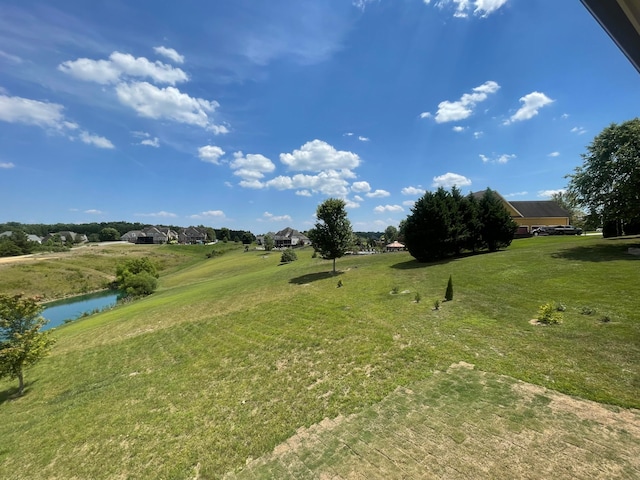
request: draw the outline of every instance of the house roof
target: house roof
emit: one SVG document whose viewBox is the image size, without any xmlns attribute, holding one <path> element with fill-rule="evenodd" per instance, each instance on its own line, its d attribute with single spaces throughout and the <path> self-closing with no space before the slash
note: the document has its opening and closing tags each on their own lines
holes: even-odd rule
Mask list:
<svg viewBox="0 0 640 480">
<path fill-rule="evenodd" d="M 397 241 L 395 241 L 385 246 L 388 248 L 404 248 L 405 246 L 405 245 Z"/>
<path fill-rule="evenodd" d="M 292 238 L 296 238 L 306 240 L 308 239 L 305 235 L 301 233 L 296 230 L 289 227 L 286 228 L 276 233 L 274 236 L 275 239 Z"/>
<path fill-rule="evenodd" d="M 523 217 L 569 217 L 569 213 L 554 201 L 550 200 L 551 201 L 515 201 L 509 202 L 517 211 L 521 213 Z"/>
</svg>

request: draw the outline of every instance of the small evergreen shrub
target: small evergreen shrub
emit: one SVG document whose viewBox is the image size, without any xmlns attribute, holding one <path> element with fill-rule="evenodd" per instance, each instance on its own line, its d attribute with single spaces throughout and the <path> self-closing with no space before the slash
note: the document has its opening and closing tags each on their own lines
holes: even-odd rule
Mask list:
<svg viewBox="0 0 640 480">
<path fill-rule="evenodd" d="M 558 324 L 562 322 L 562 313 L 557 310 L 550 302 L 539 307 L 537 319 L 540 323 L 547 325 L 554 324 Z"/>
<path fill-rule="evenodd" d="M 581 308 L 580 313 L 583 315 L 591 315 L 595 313 L 595 310 L 592 308 L 588 306 L 585 306 Z"/>
<path fill-rule="evenodd" d="M 414 299 L 415 303 L 420 303 L 421 297 L 420 293 L 418 292 L 416 292 Z"/>
<path fill-rule="evenodd" d="M 339 280 L 337 283 L 337 288 L 339 288 L 343 287 L 343 283 L 342 280 Z"/>
<path fill-rule="evenodd" d="M 453 289 L 452 276 L 450 275 L 447 286 L 445 296 L 445 300 L 450 302 L 453 298 Z"/>
<path fill-rule="evenodd" d="M 291 249 L 287 249 L 282 252 L 281 259 L 281 263 L 289 263 L 294 261 L 297 260 L 297 254 Z"/>
<path fill-rule="evenodd" d="M 611 320 L 610 316 L 606 315 L 605 315 L 600 318 L 600 322 L 605 323 L 609 323 Z"/>
<path fill-rule="evenodd" d="M 440 306 L 440 302 L 437 298 L 434 302 L 434 307 L 433 309 L 435 310 L 439 310 Z"/>
</svg>

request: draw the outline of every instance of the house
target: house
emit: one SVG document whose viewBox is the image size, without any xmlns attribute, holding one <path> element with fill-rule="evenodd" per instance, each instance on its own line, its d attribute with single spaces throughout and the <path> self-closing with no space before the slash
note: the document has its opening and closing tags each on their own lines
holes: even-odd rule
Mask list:
<svg viewBox="0 0 640 480">
<path fill-rule="evenodd" d="M 294 229 L 288 227 L 274 234 L 274 242 L 276 248 L 288 248 L 296 246 L 303 246 L 311 243 L 309 238 L 303 234 Z"/>
<path fill-rule="evenodd" d="M 515 236 L 529 234 L 533 228 L 562 225 L 569 225 L 569 213 L 553 200 L 527 201 L 508 201 L 497 192 L 493 191 L 501 200 L 514 221 L 519 226 Z M 472 193 L 473 196 L 480 200 L 485 192 L 481 191 Z"/>
<path fill-rule="evenodd" d="M 161 231 L 158 227 L 152 226 L 148 226 L 141 231 L 145 234 L 144 236 L 145 240 L 140 243 L 144 243 L 163 244 L 168 243 L 168 238 L 167 234 Z M 153 241 L 148 240 L 148 238 L 153 238 Z"/>
<path fill-rule="evenodd" d="M 386 245 L 386 251 L 389 252 L 400 251 L 405 250 L 405 245 L 397 241 L 395 241 L 391 243 Z"/>
<path fill-rule="evenodd" d="M 27 236 L 27 240 L 33 242 L 38 243 L 42 243 L 42 238 L 36 235 L 32 234 L 28 234 Z M 0 237 L 10 237 L 13 235 L 13 231 L 7 231 L 0 233 Z"/>
<path fill-rule="evenodd" d="M 178 234 L 178 239 L 179 243 L 186 244 L 199 244 L 206 243 L 207 239 L 207 233 L 203 230 L 196 227 L 191 226 L 183 229 Z"/>
<path fill-rule="evenodd" d="M 78 243 L 83 243 L 88 241 L 86 234 L 80 234 L 70 231 L 59 231 L 61 232 L 47 234 L 42 240 L 42 243 L 46 243 L 50 239 L 55 236 L 58 236 L 63 243 L 68 243 L 68 242 L 77 244 Z"/>
<path fill-rule="evenodd" d="M 127 232 L 120 237 L 120 240 L 132 243 L 137 243 L 138 238 L 140 237 L 144 237 L 145 236 L 144 232 L 143 232 L 139 230 L 133 230 Z"/>
</svg>

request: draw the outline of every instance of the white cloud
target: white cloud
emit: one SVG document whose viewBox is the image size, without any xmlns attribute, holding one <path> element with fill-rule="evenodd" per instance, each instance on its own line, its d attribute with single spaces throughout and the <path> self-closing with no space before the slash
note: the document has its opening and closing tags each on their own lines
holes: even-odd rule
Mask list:
<svg viewBox="0 0 640 480">
<path fill-rule="evenodd" d="M 564 189 L 552 189 L 548 190 L 544 190 L 538 191 L 538 197 L 545 198 L 549 198 L 553 196 L 555 194 L 561 193 L 565 193 L 567 191 Z"/>
<path fill-rule="evenodd" d="M 0 95 L 0 120 L 11 123 L 18 123 L 58 129 L 64 120 L 63 110 L 63 106 L 55 103 L 43 102 L 15 96 Z"/>
<path fill-rule="evenodd" d="M 425 191 L 423 188 L 410 186 L 402 189 L 401 192 L 404 195 L 419 196 L 424 195 Z"/>
<path fill-rule="evenodd" d="M 452 5 L 456 6 L 453 15 L 453 16 L 459 18 L 465 18 L 472 14 L 481 18 L 485 18 L 506 4 L 508 0 L 440 0 L 434 5 L 442 9 L 447 6 Z M 427 5 L 430 1 L 424 0 Z"/>
<path fill-rule="evenodd" d="M 96 147 L 106 149 L 111 149 L 115 148 L 111 141 L 110 141 L 104 137 L 99 136 L 90 134 L 88 132 L 82 131 L 79 136 L 80 139 L 83 143 L 95 146 Z"/>
<path fill-rule="evenodd" d="M 354 195 L 354 200 L 358 202 L 362 202 L 364 200 L 361 196 L 357 195 Z"/>
<path fill-rule="evenodd" d="M 85 210 L 83 213 L 95 215 L 99 215 L 104 213 L 103 212 L 99 210 L 95 209 L 87 209 L 89 210 Z"/>
<path fill-rule="evenodd" d="M 345 207 L 348 208 L 353 209 L 358 208 L 360 207 L 360 203 L 357 202 L 359 201 L 353 201 L 349 199 L 345 199 Z"/>
<path fill-rule="evenodd" d="M 577 135 L 581 135 L 587 132 L 587 131 L 585 128 L 581 127 L 573 127 L 571 130 L 572 133 L 576 133 Z"/>
<path fill-rule="evenodd" d="M 264 212 L 264 213 L 261 220 L 273 222 L 292 222 L 292 217 L 288 215 L 284 215 L 276 216 L 268 212 Z"/>
<path fill-rule="evenodd" d="M 516 121 L 521 121 L 530 119 L 538 114 L 539 110 L 543 107 L 554 102 L 554 101 L 541 92 L 534 91 L 520 98 L 519 101 L 523 104 L 521 108 L 516 111 L 516 113 L 503 123 L 506 125 Z"/>
<path fill-rule="evenodd" d="M 355 134 L 352 132 L 347 132 L 342 136 L 352 136 Z"/>
<path fill-rule="evenodd" d="M 244 180 L 250 181 L 253 180 L 258 180 L 264 177 L 264 174 L 273 172 L 276 168 L 272 161 L 266 157 L 260 154 L 247 154 L 246 156 L 245 157 L 241 151 L 234 153 L 234 159 L 230 164 L 230 168 L 234 171 L 234 175 L 240 176 Z"/>
<path fill-rule="evenodd" d="M 378 205 L 372 210 L 376 213 L 394 212 L 395 213 L 400 212 L 404 212 L 404 210 L 402 206 L 398 205 Z"/>
<path fill-rule="evenodd" d="M 370 192 L 371 188 L 369 183 L 365 181 L 361 181 L 357 182 L 354 182 L 351 187 L 352 192 L 363 193 Z"/>
<path fill-rule="evenodd" d="M 467 93 L 463 94 L 459 101 L 443 101 L 438 104 L 438 110 L 435 117 L 436 123 L 443 123 L 465 119 L 472 115 L 474 109 L 478 103 L 486 100 L 489 94 L 495 93 L 500 88 L 499 84 L 494 81 L 488 81 L 483 84 L 472 89 L 472 93 Z"/>
<path fill-rule="evenodd" d="M 560 156 L 560 153 L 558 151 L 554 151 L 547 155 L 550 157 L 556 157 Z"/>
<path fill-rule="evenodd" d="M 115 51 L 110 55 L 108 60 L 94 60 L 86 58 L 80 58 L 76 60 L 63 62 L 58 66 L 58 70 L 85 81 L 91 81 L 103 84 L 117 83 L 123 77 L 134 77 L 149 78 L 158 83 L 173 85 L 177 83 L 186 81 L 190 78 L 183 70 L 158 61 L 152 62 L 143 56 L 137 58 L 132 55 Z"/>
<path fill-rule="evenodd" d="M 221 210 L 208 210 L 210 211 L 205 211 L 198 214 L 191 215 L 190 218 L 195 219 L 209 218 L 213 218 L 219 220 L 225 219 L 226 217 L 223 211 Z"/>
<path fill-rule="evenodd" d="M 0 169 L 10 169 L 15 167 L 15 165 L 11 162 L 0 162 Z"/>
<path fill-rule="evenodd" d="M 362 142 L 368 142 L 371 140 L 367 137 L 361 136 L 358 136 L 358 140 Z"/>
<path fill-rule="evenodd" d="M 510 193 L 503 196 L 506 198 L 511 198 L 519 196 L 524 196 L 528 194 L 528 192 L 526 191 L 522 191 L 520 192 Z"/>
<path fill-rule="evenodd" d="M 218 165 L 220 164 L 219 159 L 226 153 L 220 147 L 216 146 L 206 145 L 198 149 L 198 156 L 202 161 Z"/>
<path fill-rule="evenodd" d="M 20 64 L 23 63 L 23 59 L 21 57 L 14 55 L 8 53 L 2 50 L 0 50 L 0 59 L 4 59 L 11 62 L 16 64 Z"/>
<path fill-rule="evenodd" d="M 452 129 L 453 131 L 458 133 L 463 132 L 466 128 L 467 127 L 459 126 L 454 126 Z"/>
<path fill-rule="evenodd" d="M 508 163 L 508 161 L 512 159 L 517 158 L 515 154 L 504 154 L 495 156 L 492 158 L 485 156 L 487 155 L 480 154 L 479 156 L 483 162 L 484 163 L 491 163 L 504 164 Z"/>
<path fill-rule="evenodd" d="M 306 190 L 299 190 L 294 193 L 299 196 L 310 197 L 312 196 L 312 193 L 308 190 L 304 189 Z"/>
<path fill-rule="evenodd" d="M 164 218 L 175 218 L 178 216 L 175 214 L 170 212 L 162 211 L 158 211 L 160 212 L 148 213 L 140 213 L 135 215 L 138 216 L 145 217 Z"/>
<path fill-rule="evenodd" d="M 569 114 L 565 113 L 561 115 L 562 120 L 563 119 L 567 119 L 569 116 Z"/>
<path fill-rule="evenodd" d="M 474 138 L 477 139 L 481 138 L 484 134 L 484 132 L 482 131 L 477 131 L 473 133 Z"/>
<path fill-rule="evenodd" d="M 420 118 L 422 119 L 427 118 L 431 118 L 432 116 L 433 115 L 429 112 L 423 112 L 420 114 Z"/>
<path fill-rule="evenodd" d="M 162 55 L 176 63 L 180 64 L 184 63 L 184 56 L 178 53 L 175 49 L 162 46 L 154 47 L 154 50 L 157 54 Z"/>
<path fill-rule="evenodd" d="M 284 164 L 288 166 L 290 170 L 307 171 L 319 172 L 324 170 L 333 169 L 352 169 L 358 167 L 360 163 L 360 159 L 357 154 L 347 151 L 338 151 L 334 147 L 323 141 L 316 139 L 302 145 L 300 149 L 295 150 L 291 153 L 286 153 L 280 154 L 280 161 Z"/>
<path fill-rule="evenodd" d="M 415 201 L 413 200 L 406 200 L 402 202 L 402 205 L 406 206 L 410 208 L 411 208 L 415 205 Z"/>
<path fill-rule="evenodd" d="M 208 128 L 212 127 L 208 113 L 213 113 L 219 105 L 217 102 L 198 98 L 193 98 L 174 87 L 159 88 L 146 82 L 134 82 L 128 84 L 122 83 L 116 86 L 116 93 L 121 103 L 134 109 L 140 116 L 155 119 L 167 119 L 182 123 Z M 213 132 L 217 134 L 226 132 Z"/>
<path fill-rule="evenodd" d="M 286 190 L 290 189 L 297 190 L 308 190 L 315 193 L 320 193 L 331 196 L 344 197 L 350 192 L 348 188 L 349 182 L 344 178 L 350 178 L 354 175 L 348 170 L 339 171 L 333 170 L 321 171 L 316 175 L 311 175 L 297 174 L 293 176 L 278 176 L 258 186 L 255 182 L 252 186 L 241 183 L 242 186 L 247 186 L 251 188 L 264 188 L 262 187 L 274 188 L 278 190 Z"/>
<path fill-rule="evenodd" d="M 459 187 L 471 185 L 471 180 L 461 175 L 455 173 L 447 172 L 446 174 L 439 176 L 433 178 L 432 186 L 435 187 L 440 187 L 440 186 L 448 188 L 455 186 Z"/>
<path fill-rule="evenodd" d="M 142 140 L 140 143 L 140 145 L 150 146 L 156 148 L 160 147 L 159 146 L 159 140 L 156 136 L 152 139 L 150 138 Z"/>
<path fill-rule="evenodd" d="M 366 196 L 370 198 L 382 198 L 390 196 L 390 194 L 387 190 L 378 189 L 372 192 L 366 193 Z"/>
</svg>

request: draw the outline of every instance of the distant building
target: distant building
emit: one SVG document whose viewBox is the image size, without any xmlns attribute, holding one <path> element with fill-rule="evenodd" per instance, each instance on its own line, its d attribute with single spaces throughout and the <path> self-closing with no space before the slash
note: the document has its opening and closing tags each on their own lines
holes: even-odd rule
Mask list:
<svg viewBox="0 0 640 480">
<path fill-rule="evenodd" d="M 294 229 L 288 227 L 274 234 L 274 243 L 276 248 L 287 248 L 296 246 L 300 247 L 311 243 L 309 238 L 303 234 Z"/>
</svg>

